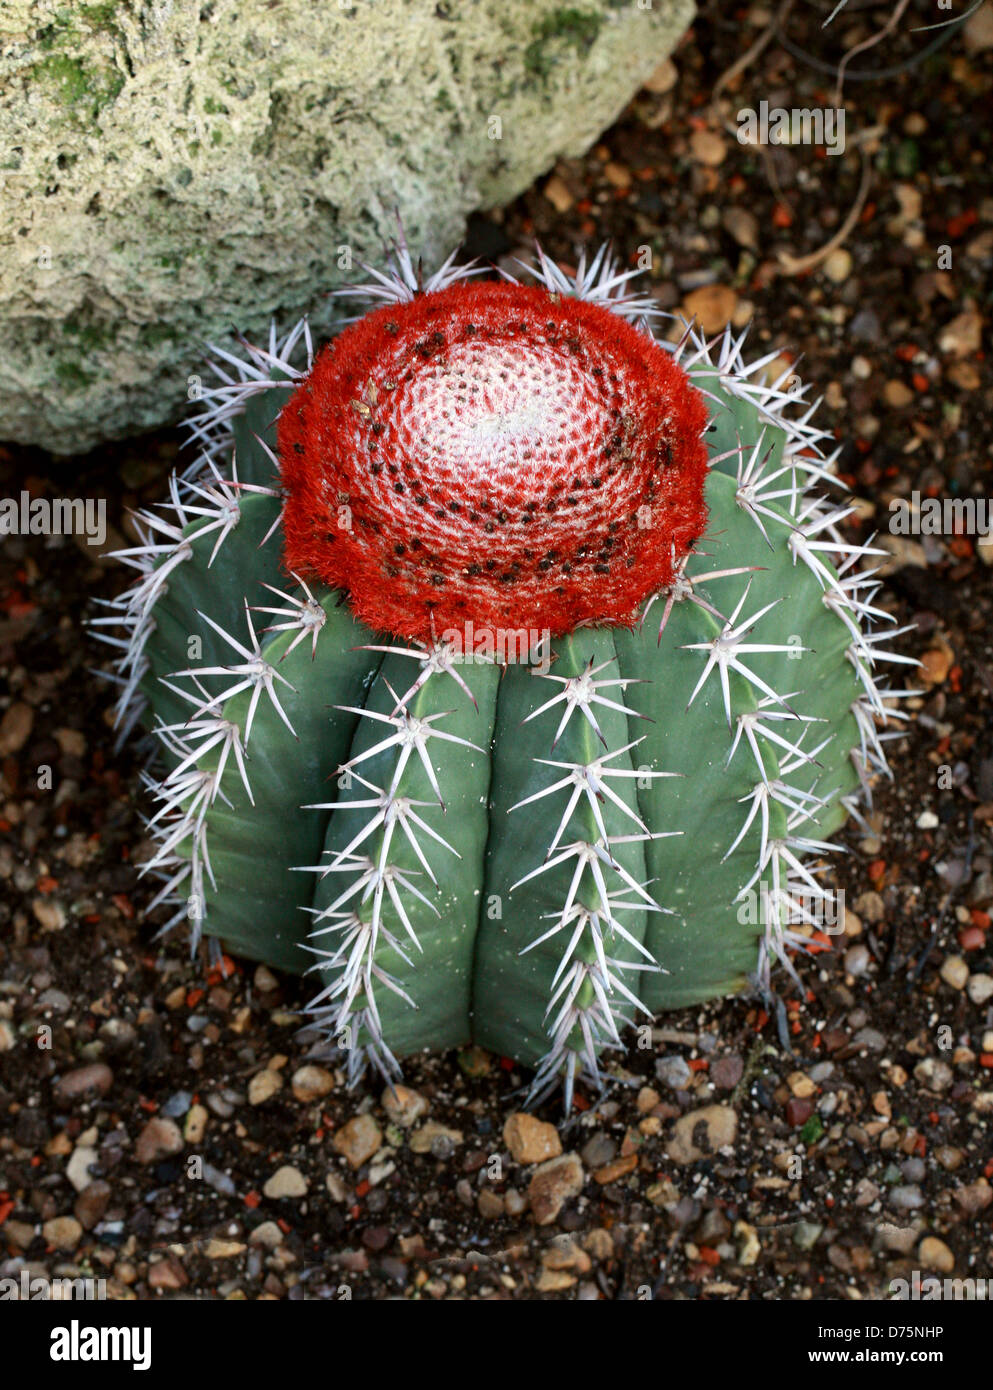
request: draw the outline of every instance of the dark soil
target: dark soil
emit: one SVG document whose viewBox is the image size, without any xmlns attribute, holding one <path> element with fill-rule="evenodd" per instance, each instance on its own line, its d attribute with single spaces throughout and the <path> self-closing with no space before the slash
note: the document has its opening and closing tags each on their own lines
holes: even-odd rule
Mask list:
<svg viewBox="0 0 993 1390">
<path fill-rule="evenodd" d="M 770 18 L 711 2 L 674 57 L 678 77 L 668 91 L 644 91 L 585 159 L 565 162 L 512 206 L 473 223 L 472 248 L 499 259 L 535 237 L 564 264 L 608 236 L 631 264 L 650 246 L 654 294 L 667 310 L 709 285 L 708 310 L 753 320 L 751 354 L 778 348 L 811 386 L 841 446 L 839 472 L 860 502 L 858 535 L 880 529 L 891 551 L 884 602 L 900 621 L 918 624 L 905 648 L 925 660 L 905 737 L 889 745 L 895 780 L 876 787 L 871 834 L 852 826 L 835 873 L 850 905 L 845 934 L 799 966 L 807 992 L 786 999 L 785 1030 L 755 1002 L 740 998 L 664 1017 L 648 1051 L 634 1044 L 601 1103 L 587 1095 L 561 1133 L 563 1149 L 582 1156 L 586 1185 L 539 1227 L 525 1203 L 534 1168 L 511 1160 L 501 1130 L 525 1076 L 515 1065 L 474 1051 L 413 1060 L 406 1081 L 428 1104 L 426 1119 L 406 1131 L 385 1114 L 378 1087 L 350 1094 L 332 1082 L 337 1063 L 298 1030 L 310 987 L 237 962 L 227 979 L 190 959 L 178 938 L 159 942 L 144 909 L 154 890 L 134 867 L 144 852 L 139 762 L 132 748 L 114 751 L 107 687 L 90 670 L 102 660 L 83 627 L 91 595 L 117 592 L 124 576 L 79 540 L 7 539 L 0 554 L 0 665 L 11 692 L 0 732 L 0 1116 L 0 1271 L 104 1276 L 111 1298 L 876 1298 L 913 1269 L 988 1276 L 993 1264 L 993 1002 L 983 992 L 993 969 L 993 569 L 993 550 L 971 537 L 891 537 L 891 498 L 990 495 L 991 363 L 970 335 L 977 312 L 988 332 L 993 244 L 991 49 L 957 35 L 922 63 L 913 60 L 933 37 L 907 32 L 934 19 L 933 6 L 912 5 L 898 33 L 851 62 L 901 72 L 846 83 L 847 153 L 835 159 L 810 146 L 755 148 L 724 135 L 710 100 L 715 84 Z M 179 433 L 144 438 L 69 462 L 13 447 L 0 451 L 0 491 L 106 496 L 119 542 L 128 507 L 157 500 L 179 449 Z M 731 130 L 739 107 L 832 105 L 832 79 L 775 41 L 720 94 Z M 822 32 L 827 7 L 800 3 L 787 15 L 785 39 L 827 65 L 886 20 L 888 7 L 855 5 Z M 732 1107 L 738 1123 L 731 1148 L 707 1155 L 707 1124 L 695 1126 L 701 1158 L 678 1164 L 667 1147 L 681 1115 L 705 1106 Z M 786 273 L 779 252 L 803 257 L 835 235 L 858 195 L 864 158 L 872 184 L 842 254 L 803 274 Z M 359 1111 L 374 1117 L 383 1146 L 354 1170 L 333 1143 Z M 264 1185 L 286 1164 L 307 1182 L 305 1196 L 265 1196 Z M 293 1078 L 306 1059 L 332 1074 L 320 1099 L 321 1075 Z M 540 1118 L 561 1122 L 556 1102 Z"/>
</svg>

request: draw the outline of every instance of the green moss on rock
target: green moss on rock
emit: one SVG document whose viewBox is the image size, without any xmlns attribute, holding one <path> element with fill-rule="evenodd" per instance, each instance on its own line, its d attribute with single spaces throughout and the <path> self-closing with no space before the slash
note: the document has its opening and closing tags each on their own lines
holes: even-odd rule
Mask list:
<svg viewBox="0 0 993 1390">
<path fill-rule="evenodd" d="M 604 18 L 601 14 L 573 8 L 561 8 L 540 19 L 533 27 L 534 36 L 524 52 L 524 65 L 527 72 L 546 80 L 561 57 L 563 46 L 571 47 L 578 54 L 585 55 L 600 33 Z"/>
</svg>

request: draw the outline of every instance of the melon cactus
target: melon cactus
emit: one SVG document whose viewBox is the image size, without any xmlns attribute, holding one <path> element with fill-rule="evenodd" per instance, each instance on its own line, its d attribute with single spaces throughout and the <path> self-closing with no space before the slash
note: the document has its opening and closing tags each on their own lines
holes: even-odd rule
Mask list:
<svg viewBox="0 0 993 1390">
<path fill-rule="evenodd" d="M 878 685 L 877 671 L 911 659 L 891 649 L 868 546 L 841 529 L 852 508 L 830 498 L 837 481 L 803 392 L 766 376 L 775 353 L 748 365 L 730 328 L 709 343 L 690 326 L 664 340 L 656 308 L 604 249 L 569 275 L 539 250 L 528 280 L 489 279 L 451 260 L 426 281 L 401 242 L 387 268 L 349 291 L 366 309 L 315 355 L 306 321 L 265 345 L 214 354 L 216 378 L 192 424 L 196 462 L 170 479 L 168 501 L 135 517 L 139 543 L 120 554 L 137 579 L 94 623 L 117 648 L 118 716 L 124 734 L 142 720 L 158 751 L 147 780 L 154 851 L 144 867 L 164 880 L 152 906 L 174 905 L 163 930 L 189 923 L 193 940 L 318 979 L 313 1015 L 346 1053 L 353 1082 L 371 1065 L 393 1080 L 404 1054 L 474 1043 L 535 1068 L 532 1097 L 602 1078 L 602 1050 L 620 1046 L 625 1025 L 750 986 L 771 995 L 770 969 L 811 946 L 832 917 L 823 872 L 836 832 L 887 766 L 884 747 L 899 691 Z"/>
</svg>

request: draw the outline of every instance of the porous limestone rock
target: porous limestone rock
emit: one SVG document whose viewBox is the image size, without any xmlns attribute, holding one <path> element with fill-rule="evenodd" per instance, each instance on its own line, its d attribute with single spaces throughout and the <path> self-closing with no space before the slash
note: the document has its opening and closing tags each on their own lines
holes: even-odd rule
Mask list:
<svg viewBox="0 0 993 1390">
<path fill-rule="evenodd" d="M 505 203 L 562 155 L 581 154 L 673 47 L 693 16 L 690 0 L 284 0 L 5 0 L 0 7 L 0 397 L 0 436 L 71 453 L 175 418 L 196 389 L 204 340 L 230 341 L 233 331 L 262 335 L 274 315 L 283 326 L 309 310 L 318 333 L 332 320 L 326 289 L 350 281 L 349 262 L 380 257 L 401 215 L 411 245 L 434 262 L 460 239 L 469 210 Z"/>
</svg>

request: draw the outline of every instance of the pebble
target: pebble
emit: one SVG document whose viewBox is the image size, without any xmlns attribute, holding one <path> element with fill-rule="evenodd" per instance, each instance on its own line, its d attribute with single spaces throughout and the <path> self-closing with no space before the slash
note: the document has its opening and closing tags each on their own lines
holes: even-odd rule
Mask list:
<svg viewBox="0 0 993 1390">
<path fill-rule="evenodd" d="M 588 1273 L 592 1267 L 592 1261 L 589 1254 L 568 1235 L 558 1235 L 553 1238 L 541 1255 L 542 1263 L 546 1268 L 560 1270 L 576 1270 L 581 1273 Z"/>
<path fill-rule="evenodd" d="M 655 1065 L 656 1078 L 672 1090 L 678 1091 L 687 1089 L 693 1074 L 686 1061 L 682 1056 L 675 1055 L 657 1059 Z"/>
<path fill-rule="evenodd" d="M 704 129 L 694 131 L 690 137 L 689 144 L 691 156 L 695 162 L 711 167 L 717 167 L 723 162 L 726 156 L 726 143 L 723 136 L 712 130 Z"/>
<path fill-rule="evenodd" d="M 731 319 L 738 301 L 738 294 L 732 287 L 715 284 L 706 285 L 692 291 L 685 296 L 683 306 L 683 315 L 689 321 L 695 318 L 700 329 L 708 335 L 718 332 L 724 328 Z"/>
<path fill-rule="evenodd" d="M 508 1188 L 504 1195 L 504 1203 L 507 1214 L 513 1217 L 522 1215 L 528 1206 L 528 1195 L 519 1192 L 513 1188 Z"/>
<path fill-rule="evenodd" d="M 613 1239 L 609 1231 L 603 1227 L 594 1227 L 585 1234 L 582 1241 L 583 1248 L 595 1261 L 603 1261 L 612 1258 L 614 1253 L 614 1244 Z"/>
<path fill-rule="evenodd" d="M 283 1244 L 285 1238 L 282 1230 L 275 1221 L 264 1221 L 254 1228 L 249 1237 L 249 1243 L 255 1245 L 261 1245 L 269 1249 L 273 1249 Z"/>
<path fill-rule="evenodd" d="M 803 1250 L 809 1250 L 813 1248 L 823 1231 L 823 1226 L 815 1222 L 799 1221 L 794 1228 L 792 1240 L 796 1247 Z"/>
<path fill-rule="evenodd" d="M 655 1089 L 651 1087 L 644 1086 L 639 1089 L 636 1102 L 638 1113 L 642 1115 L 648 1114 L 658 1104 L 660 1099 L 659 1094 Z"/>
<path fill-rule="evenodd" d="M 236 1104 L 244 1100 L 243 1096 L 238 1098 L 237 1102 L 233 1099 L 236 1093 L 226 1090 L 222 1093 L 213 1092 L 207 1096 L 206 1103 L 211 1112 L 223 1119 L 231 1118 L 234 1113 Z"/>
<path fill-rule="evenodd" d="M 0 723 L 0 756 L 4 757 L 18 753 L 30 737 L 34 721 L 34 709 L 23 701 L 15 701 L 7 709 Z"/>
<path fill-rule="evenodd" d="M 880 1187 L 867 1178 L 861 1178 L 856 1187 L 855 1205 L 860 1208 L 869 1206 L 880 1196 Z"/>
<path fill-rule="evenodd" d="M 236 1186 L 232 1178 L 227 1174 L 208 1163 L 203 1163 L 203 1179 L 212 1189 L 226 1196 L 234 1196 L 236 1192 Z"/>
<path fill-rule="evenodd" d="M 966 357 L 978 351 L 981 345 L 982 320 L 974 305 L 970 304 L 968 308 L 951 320 L 939 334 L 937 341 L 939 349 L 942 353 L 956 357 Z"/>
<path fill-rule="evenodd" d="M 458 1054 L 458 1063 L 464 1074 L 472 1078 L 478 1078 L 488 1075 L 492 1069 L 492 1058 L 490 1054 L 480 1047 L 474 1045 L 463 1049 Z"/>
<path fill-rule="evenodd" d="M 558 1132 L 552 1124 L 541 1121 L 525 1112 L 516 1112 L 507 1117 L 503 1129 L 503 1140 L 516 1162 L 526 1164 L 539 1163 L 561 1155 L 562 1147 Z"/>
<path fill-rule="evenodd" d="M 963 39 L 967 53 L 971 56 L 981 53 L 993 48 L 993 14 L 987 6 L 973 6 L 969 8 L 969 17 L 964 26 Z"/>
<path fill-rule="evenodd" d="M 985 1177 L 981 1177 L 973 1183 L 960 1186 L 953 1191 L 953 1198 L 969 1216 L 977 1215 L 988 1207 L 993 1201 L 993 1189 Z"/>
<path fill-rule="evenodd" d="M 74 1101 L 93 1094 L 104 1096 L 109 1091 L 113 1082 L 113 1073 L 105 1063 L 92 1063 L 68 1072 L 55 1083 L 54 1092 L 56 1100 L 61 1103 Z"/>
<path fill-rule="evenodd" d="M 918 1257 L 924 1267 L 930 1269 L 935 1269 L 943 1273 L 953 1273 L 955 1266 L 955 1259 L 952 1252 L 945 1242 L 935 1236 L 928 1236 L 921 1240 L 918 1250 Z"/>
<path fill-rule="evenodd" d="M 645 81 L 643 85 L 649 91 L 656 95 L 664 95 L 672 89 L 678 79 L 678 71 L 670 57 L 661 63 Z"/>
<path fill-rule="evenodd" d="M 173 1120 L 159 1116 L 151 1118 L 145 1125 L 137 1139 L 135 1147 L 135 1156 L 138 1163 L 147 1166 L 180 1152 L 184 1146 L 184 1140 L 181 1132 Z"/>
<path fill-rule="evenodd" d="M 599 1168 L 613 1159 L 617 1151 L 617 1144 L 607 1133 L 597 1132 L 581 1148 L 581 1157 L 585 1165 L 591 1168 Z"/>
<path fill-rule="evenodd" d="M 53 932 L 61 930 L 66 924 L 66 913 L 61 903 L 54 899 L 38 897 L 33 900 L 31 905 L 33 914 L 43 932 Z"/>
<path fill-rule="evenodd" d="M 261 995 L 271 994 L 279 989 L 279 981 L 272 971 L 263 964 L 259 964 L 256 969 L 253 976 L 253 986 Z"/>
<path fill-rule="evenodd" d="M 939 817 L 933 812 L 929 810 L 924 810 L 917 818 L 915 823 L 918 829 L 929 830 L 937 828 L 940 823 Z"/>
<path fill-rule="evenodd" d="M 853 263 L 851 254 L 845 248 L 836 248 L 826 258 L 823 266 L 825 274 L 832 282 L 840 284 L 846 280 L 851 272 Z"/>
<path fill-rule="evenodd" d="M 751 250 L 757 250 L 759 226 L 756 216 L 748 209 L 733 206 L 726 209 L 722 218 L 722 224 L 724 228 L 737 244 Z"/>
<path fill-rule="evenodd" d="M 604 175 L 614 188 L 627 188 L 631 185 L 632 179 L 631 173 L 628 167 L 615 161 L 608 161 L 603 168 Z"/>
<path fill-rule="evenodd" d="M 796 1071 L 787 1076 L 787 1083 L 794 1096 L 803 1099 L 811 1098 L 816 1092 L 816 1084 L 803 1071 Z"/>
<path fill-rule="evenodd" d="M 187 1113 L 192 1103 L 192 1092 L 182 1090 L 174 1093 L 161 1105 L 159 1114 L 168 1118 L 178 1119 Z"/>
<path fill-rule="evenodd" d="M 915 1184 L 893 1186 L 888 1193 L 889 1204 L 897 1210 L 914 1210 L 923 1206 L 925 1200 L 919 1187 Z"/>
<path fill-rule="evenodd" d="M 873 924 L 880 923 L 885 919 L 886 911 L 885 904 L 881 894 L 874 890 L 870 890 L 860 895 L 853 906 L 863 921 Z M 847 930 L 847 917 L 846 919 L 846 932 Z"/>
<path fill-rule="evenodd" d="M 949 365 L 946 372 L 946 376 L 953 384 L 966 391 L 973 391 L 978 389 L 982 383 L 982 378 L 978 370 L 970 361 L 956 360 Z"/>
<path fill-rule="evenodd" d="M 336 1131 L 333 1140 L 333 1147 L 340 1154 L 344 1156 L 351 1167 L 357 1169 L 377 1152 L 382 1143 L 382 1133 L 376 1121 L 371 1115 L 362 1114 L 354 1117 Z"/>
<path fill-rule="evenodd" d="M 668 1154 L 672 1161 L 679 1164 L 688 1164 L 709 1156 L 734 1142 L 736 1136 L 738 1119 L 736 1112 L 728 1106 L 710 1105 L 681 1116 L 675 1123 L 668 1145 Z"/>
<path fill-rule="evenodd" d="M 899 379 L 891 379 L 884 384 L 882 394 L 884 402 L 889 408 L 898 409 L 906 407 L 914 400 L 914 391 Z"/>
<path fill-rule="evenodd" d="M 940 972 L 942 980 L 956 990 L 964 989 L 970 975 L 969 967 L 963 958 L 958 955 L 947 956 L 942 964 Z"/>
<path fill-rule="evenodd" d="M 428 1102 L 425 1097 L 415 1090 L 398 1084 L 393 1087 L 387 1086 L 382 1093 L 381 1103 L 389 1119 L 402 1128 L 409 1128 L 428 1112 Z"/>
<path fill-rule="evenodd" d="M 787 1123 L 795 1128 L 802 1127 L 814 1112 L 814 1104 L 812 1100 L 794 1097 L 787 1101 L 785 1108 L 785 1115 Z"/>
<path fill-rule="evenodd" d="M 368 1181 L 374 1187 L 383 1181 L 396 1170 L 396 1166 L 391 1159 L 385 1158 L 370 1165 L 368 1172 Z M 389 1152 L 388 1148 L 384 1154 Z"/>
<path fill-rule="evenodd" d="M 295 1166 L 287 1164 L 280 1167 L 268 1178 L 263 1188 L 263 1195 L 271 1199 L 296 1199 L 305 1196 L 308 1190 L 308 1184 L 306 1178 Z"/>
<path fill-rule="evenodd" d="M 638 1165 L 638 1155 L 634 1153 L 616 1159 L 609 1163 L 597 1169 L 592 1175 L 599 1186 L 605 1186 L 634 1171 Z"/>
<path fill-rule="evenodd" d="M 168 1255 L 150 1266 L 148 1272 L 148 1282 L 150 1287 L 172 1291 L 176 1291 L 184 1287 L 189 1283 L 189 1279 L 181 1263 L 174 1256 Z"/>
<path fill-rule="evenodd" d="M 734 1234 L 737 1244 L 737 1263 L 742 1266 L 752 1266 L 756 1264 L 762 1248 L 756 1228 L 743 1220 L 738 1220 L 734 1227 Z"/>
<path fill-rule="evenodd" d="M 528 1193 L 532 1214 L 537 1225 L 548 1225 L 556 1219 L 566 1201 L 578 1195 L 582 1190 L 585 1178 L 583 1166 L 577 1154 L 567 1153 L 548 1160 L 536 1168 L 530 1179 Z"/>
<path fill-rule="evenodd" d="M 111 1184 L 101 1179 L 89 1182 L 79 1193 L 73 1207 L 74 1214 L 84 1230 L 90 1230 L 102 1220 L 109 1204 L 112 1193 Z"/>
<path fill-rule="evenodd" d="M 868 968 L 871 958 L 868 950 L 863 944 L 857 944 L 846 951 L 844 958 L 844 967 L 847 973 L 855 977 L 861 976 Z"/>
<path fill-rule="evenodd" d="M 718 1090 L 733 1090 L 741 1079 L 744 1069 L 744 1062 L 739 1054 L 728 1054 L 714 1060 L 709 1069 L 709 1075 L 711 1082 Z"/>
<path fill-rule="evenodd" d="M 454 1148 L 462 1143 L 464 1137 L 462 1131 L 450 1128 L 429 1119 L 411 1136 L 410 1147 L 412 1152 L 421 1154 L 430 1152 L 439 1157 L 448 1157 Z"/>
<path fill-rule="evenodd" d="M 477 1199 L 477 1205 L 480 1215 L 485 1219 L 495 1219 L 505 1214 L 505 1201 L 504 1196 L 485 1186 L 479 1193 Z"/>
<path fill-rule="evenodd" d="M 939 647 L 927 649 L 922 655 L 919 673 L 921 679 L 928 685 L 939 685 L 944 683 L 948 676 L 953 660 L 953 653 L 949 650 Z"/>
<path fill-rule="evenodd" d="M 545 183 L 543 192 L 545 197 L 552 205 L 556 212 L 562 215 L 571 209 L 575 201 L 571 192 L 562 178 L 553 174 Z"/>
<path fill-rule="evenodd" d="M 59 990 L 54 988 L 46 988 L 37 999 L 38 1007 L 42 1010 L 50 1010 L 63 1013 L 70 1009 L 71 1003 L 69 997 Z"/>
<path fill-rule="evenodd" d="M 866 308 L 861 310 L 853 316 L 849 325 L 849 336 L 855 341 L 865 342 L 871 344 L 879 344 L 882 338 L 881 324 L 878 315 L 874 310 Z"/>
<path fill-rule="evenodd" d="M 185 1142 L 192 1144 L 199 1144 L 203 1137 L 208 1123 L 209 1113 L 203 1105 L 195 1103 L 190 1108 L 186 1116 L 183 1131 Z"/>
<path fill-rule="evenodd" d="M 248 1101 L 253 1107 L 263 1104 L 274 1096 L 282 1088 L 282 1078 L 277 1071 L 267 1068 L 258 1072 L 250 1079 L 248 1087 Z"/>
<path fill-rule="evenodd" d="M 88 1145 L 79 1144 L 75 1149 L 66 1166 L 65 1175 L 77 1193 L 81 1192 L 93 1182 L 89 1172 L 89 1167 L 97 1161 L 98 1153 L 96 1149 Z"/>
<path fill-rule="evenodd" d="M 877 1234 L 884 1248 L 898 1254 L 909 1254 L 916 1244 L 919 1230 L 915 1227 L 900 1227 L 888 1222 L 882 1222 L 876 1228 Z"/>
<path fill-rule="evenodd" d="M 325 1181 L 326 1189 L 334 1202 L 343 1202 L 348 1199 L 350 1190 L 337 1171 L 331 1170 L 326 1174 Z"/>
<path fill-rule="evenodd" d="M 560 1292 L 576 1285 L 576 1278 L 564 1270 L 553 1270 L 545 1266 L 534 1283 L 534 1289 L 539 1292 Z"/>
<path fill-rule="evenodd" d="M 974 1004 L 983 1005 L 993 996 L 993 976 L 986 973 L 974 973 L 969 979 L 967 986 L 967 992 L 970 999 Z"/>
<path fill-rule="evenodd" d="M 42 1233 L 47 1244 L 58 1250 L 72 1250 L 78 1244 L 83 1234 L 83 1228 L 80 1222 L 75 1217 L 61 1216 L 45 1222 L 42 1227 Z"/>
<path fill-rule="evenodd" d="M 208 1240 L 204 1248 L 205 1257 L 212 1260 L 232 1258 L 244 1251 L 246 1245 L 242 1242 L 214 1237 Z"/>
<path fill-rule="evenodd" d="M 335 1083 L 333 1075 L 323 1067 L 311 1064 L 305 1064 L 296 1070 L 291 1077 L 291 1088 L 294 1098 L 304 1104 L 309 1104 L 321 1099 L 332 1091 Z"/>
<path fill-rule="evenodd" d="M 80 758 L 84 756 L 87 747 L 85 735 L 78 730 L 63 726 L 54 730 L 54 736 L 63 754 Z"/>
</svg>

